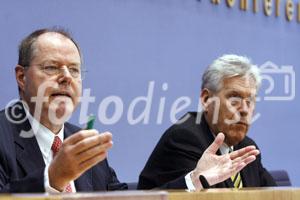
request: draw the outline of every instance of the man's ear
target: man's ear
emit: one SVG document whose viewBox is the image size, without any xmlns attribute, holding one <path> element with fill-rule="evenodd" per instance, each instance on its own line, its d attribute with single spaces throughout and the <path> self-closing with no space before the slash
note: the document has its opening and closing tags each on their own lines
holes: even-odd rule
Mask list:
<svg viewBox="0 0 300 200">
<path fill-rule="evenodd" d="M 15 75 L 19 90 L 24 91 L 26 80 L 25 74 L 25 70 L 24 67 L 23 67 L 19 65 L 18 64 L 15 68 Z"/>
<path fill-rule="evenodd" d="M 202 88 L 201 95 L 201 101 L 202 107 L 204 111 L 207 111 L 209 104 L 210 103 L 209 100 L 211 96 L 211 92 L 206 88 L 204 88 L 203 90 Z"/>
</svg>

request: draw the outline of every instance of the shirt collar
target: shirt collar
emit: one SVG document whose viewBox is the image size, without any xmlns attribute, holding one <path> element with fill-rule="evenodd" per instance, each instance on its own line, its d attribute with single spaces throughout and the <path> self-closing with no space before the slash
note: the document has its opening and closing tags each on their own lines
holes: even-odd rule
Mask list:
<svg viewBox="0 0 300 200">
<path fill-rule="evenodd" d="M 220 151 L 222 155 L 226 154 L 233 150 L 233 147 L 230 147 L 225 143 L 224 142 L 220 148 Z"/>
<path fill-rule="evenodd" d="M 222 155 L 229 153 L 231 151 L 233 151 L 233 146 L 229 147 L 224 141 L 223 143 L 220 147 L 219 149 Z M 215 135 L 210 129 L 210 131 L 214 137 L 215 139 L 216 135 L 216 133 Z"/>
</svg>

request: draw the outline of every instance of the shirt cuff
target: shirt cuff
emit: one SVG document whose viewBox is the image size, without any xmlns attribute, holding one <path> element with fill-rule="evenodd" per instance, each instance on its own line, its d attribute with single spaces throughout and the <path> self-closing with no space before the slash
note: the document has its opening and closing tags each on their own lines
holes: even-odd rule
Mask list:
<svg viewBox="0 0 300 200">
<path fill-rule="evenodd" d="M 193 183 L 191 177 L 191 173 L 193 172 L 189 172 L 185 177 L 185 180 L 187 187 L 189 191 L 195 191 L 196 189 Z"/>
<path fill-rule="evenodd" d="M 49 165 L 46 165 L 44 173 L 44 184 L 45 192 L 48 193 L 53 194 L 57 194 L 61 192 L 57 190 L 50 186 L 49 180 L 49 176 L 48 171 Z"/>
</svg>

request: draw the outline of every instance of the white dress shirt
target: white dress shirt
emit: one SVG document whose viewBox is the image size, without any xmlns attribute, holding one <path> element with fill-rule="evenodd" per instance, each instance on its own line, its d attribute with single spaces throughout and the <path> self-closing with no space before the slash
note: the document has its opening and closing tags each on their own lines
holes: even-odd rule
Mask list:
<svg viewBox="0 0 300 200">
<path fill-rule="evenodd" d="M 64 124 L 58 134 L 55 134 L 36 120 L 29 112 L 25 106 L 24 104 L 23 106 L 24 108 L 33 131 L 42 154 L 45 164 L 44 179 L 44 183 L 45 191 L 49 193 L 59 193 L 59 191 L 51 187 L 49 181 L 48 169 L 51 162 L 53 158 L 53 153 L 51 149 L 54 139 L 55 136 L 58 136 L 61 140 L 63 143 L 64 139 Z M 71 181 L 70 183 L 72 190 L 72 192 L 76 192 L 76 187 L 75 189 L 74 181 Z"/>
</svg>

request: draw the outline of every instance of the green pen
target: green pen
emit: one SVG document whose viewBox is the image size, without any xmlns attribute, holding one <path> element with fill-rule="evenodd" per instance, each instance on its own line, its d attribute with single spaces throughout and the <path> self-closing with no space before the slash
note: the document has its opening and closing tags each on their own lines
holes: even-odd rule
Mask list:
<svg viewBox="0 0 300 200">
<path fill-rule="evenodd" d="M 94 124 L 95 120 L 95 116 L 94 115 L 90 115 L 88 118 L 87 125 L 86 126 L 86 130 L 93 129 Z"/>
</svg>

